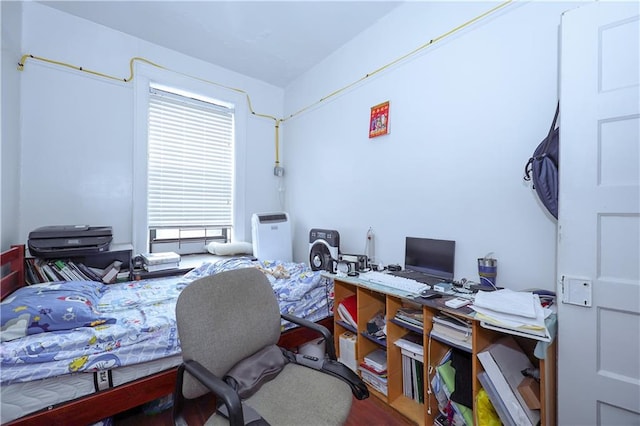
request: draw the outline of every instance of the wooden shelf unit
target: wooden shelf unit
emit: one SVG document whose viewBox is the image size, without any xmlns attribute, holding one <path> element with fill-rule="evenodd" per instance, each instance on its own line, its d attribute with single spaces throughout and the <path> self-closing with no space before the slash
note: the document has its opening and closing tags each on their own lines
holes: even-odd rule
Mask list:
<svg viewBox="0 0 640 426">
<path fill-rule="evenodd" d="M 438 404 L 435 395 L 427 392 L 428 384 L 435 373 L 435 368 L 451 347 L 451 345 L 432 338 L 429 346 L 429 336 L 433 322 L 432 318 L 442 311 L 472 320 L 472 391 L 474 403 L 481 386 L 477 377 L 483 368 L 476 355 L 505 334 L 484 328 L 473 317 L 439 305 L 435 302 L 428 305 L 423 305 L 424 320 L 422 333 L 424 353 L 424 386 L 425 404 L 404 396 L 402 382 L 402 358 L 401 349 L 393 343 L 411 331 L 415 331 L 389 320 L 394 317 L 400 307 L 413 304 L 411 300 L 365 287 L 357 279 L 347 278 L 334 278 L 335 306 L 350 295 L 357 295 L 357 320 L 356 360 L 359 365 L 367 354 L 381 347 L 387 349 L 387 376 L 388 394 L 385 395 L 369 386 L 370 393 L 381 400 L 418 425 L 432 425 L 438 413 Z M 515 337 L 528 355 L 534 365 L 540 368 L 541 426 L 552 426 L 556 424 L 556 341 L 548 346 L 545 359 L 539 360 L 532 356 L 536 340 Z M 387 331 L 386 343 L 377 342 L 363 335 L 367 322 L 381 311 L 385 312 Z M 336 349 L 339 353 L 339 338 L 344 331 L 354 331 L 341 321 L 335 308 L 334 321 L 334 336 Z"/>
<path fill-rule="evenodd" d="M 108 250 L 100 252 L 90 252 L 80 255 L 66 255 L 62 254 L 58 257 L 54 257 L 46 259 L 53 261 L 60 259 L 66 261 L 70 260 L 77 263 L 81 263 L 88 267 L 103 269 L 107 268 L 112 262 L 117 261 L 122 262 L 121 271 L 129 271 L 129 277 L 131 280 L 132 265 L 132 256 L 133 248 L 131 244 L 112 244 Z M 37 256 L 29 255 L 31 257 L 37 258 Z"/>
</svg>

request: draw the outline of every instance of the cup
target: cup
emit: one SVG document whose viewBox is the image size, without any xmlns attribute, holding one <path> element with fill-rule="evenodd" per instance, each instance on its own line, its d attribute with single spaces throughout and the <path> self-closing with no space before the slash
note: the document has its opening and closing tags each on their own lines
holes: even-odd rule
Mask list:
<svg viewBox="0 0 640 426">
<path fill-rule="evenodd" d="M 482 285 L 490 287 L 495 288 L 496 284 L 497 268 L 497 259 L 489 258 L 478 258 L 478 271 L 480 279 L 480 285 Z"/>
</svg>

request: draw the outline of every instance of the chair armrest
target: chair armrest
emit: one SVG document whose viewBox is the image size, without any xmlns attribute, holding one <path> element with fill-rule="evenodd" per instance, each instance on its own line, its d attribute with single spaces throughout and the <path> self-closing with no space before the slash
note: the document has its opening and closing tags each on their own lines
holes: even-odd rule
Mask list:
<svg viewBox="0 0 640 426">
<path fill-rule="evenodd" d="M 311 321 L 304 319 L 288 314 L 281 314 L 281 317 L 286 320 L 293 323 L 315 331 L 319 333 L 324 337 L 325 343 L 325 351 L 331 360 L 337 360 L 333 338 L 332 333 L 325 327 L 321 325 Z"/>
<path fill-rule="evenodd" d="M 230 425 L 244 425 L 244 419 L 241 401 L 236 391 L 221 379 L 216 376 L 196 361 L 188 360 L 183 363 L 186 370 L 195 378 L 208 388 L 212 392 L 223 401 L 229 413 L 229 419 Z"/>
</svg>

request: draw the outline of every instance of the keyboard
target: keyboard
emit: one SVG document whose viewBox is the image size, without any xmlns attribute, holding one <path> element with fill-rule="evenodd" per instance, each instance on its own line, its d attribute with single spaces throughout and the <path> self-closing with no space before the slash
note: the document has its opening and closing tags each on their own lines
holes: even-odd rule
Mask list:
<svg viewBox="0 0 640 426">
<path fill-rule="evenodd" d="M 396 290 L 418 295 L 421 291 L 430 289 L 429 285 L 421 283 L 411 279 L 396 276 L 385 273 L 374 271 L 359 274 L 359 279 L 383 286 L 389 287 Z"/>
</svg>

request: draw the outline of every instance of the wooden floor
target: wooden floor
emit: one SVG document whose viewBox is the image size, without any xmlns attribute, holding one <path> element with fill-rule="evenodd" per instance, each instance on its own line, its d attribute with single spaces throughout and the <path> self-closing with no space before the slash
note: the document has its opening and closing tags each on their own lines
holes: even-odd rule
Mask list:
<svg viewBox="0 0 640 426">
<path fill-rule="evenodd" d="M 354 398 L 351 412 L 344 426 L 398 426 L 413 425 L 413 423 L 382 402 L 376 396 L 371 396 L 365 400 L 359 401 Z M 149 415 L 137 410 L 115 417 L 114 426 L 173 426 L 171 408 L 154 415 Z M 200 398 L 189 403 L 185 408 L 185 418 L 190 426 L 199 426 L 203 424 L 212 412 L 213 408 L 209 402 L 210 398 Z"/>
</svg>

